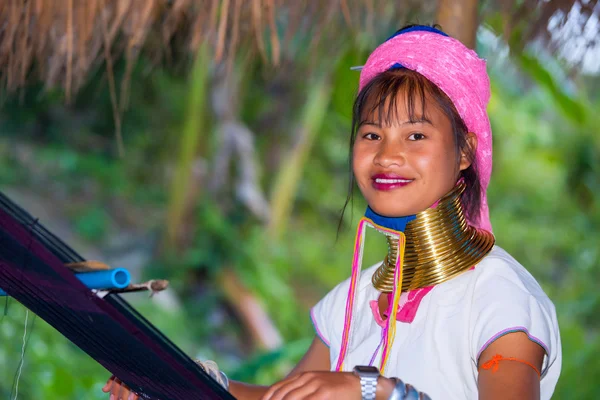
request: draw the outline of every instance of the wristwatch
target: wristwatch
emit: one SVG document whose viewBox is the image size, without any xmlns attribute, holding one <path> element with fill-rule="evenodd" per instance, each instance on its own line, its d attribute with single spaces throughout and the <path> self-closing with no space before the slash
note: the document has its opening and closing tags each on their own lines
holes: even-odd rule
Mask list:
<svg viewBox="0 0 600 400">
<path fill-rule="evenodd" d="M 378 379 L 380 375 L 378 368 L 371 366 L 355 366 L 353 371 L 360 379 L 362 400 L 375 400 L 376 395 L 377 383 Z"/>
</svg>

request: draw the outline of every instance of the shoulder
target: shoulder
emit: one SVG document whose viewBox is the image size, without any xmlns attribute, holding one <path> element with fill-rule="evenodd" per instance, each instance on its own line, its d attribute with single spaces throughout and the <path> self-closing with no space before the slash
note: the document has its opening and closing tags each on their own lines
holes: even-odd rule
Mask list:
<svg viewBox="0 0 600 400">
<path fill-rule="evenodd" d="M 483 308 L 490 309 L 490 304 L 502 309 L 510 309 L 523 302 L 532 299 L 553 311 L 554 306 L 539 284 L 529 271 L 507 252 L 499 246 L 494 246 L 490 253 L 485 257 L 471 270 L 438 285 L 432 293 L 436 303 L 446 306 L 453 305 L 463 308 L 467 304 L 472 309 Z"/>
<path fill-rule="evenodd" d="M 481 295 L 496 295 L 504 297 L 510 301 L 510 294 L 528 295 L 532 296 L 542 303 L 553 308 L 552 303 L 539 284 L 530 272 L 505 250 L 498 246 L 494 246 L 493 250 L 475 267 L 473 278 L 476 292 L 482 292 Z"/>
<path fill-rule="evenodd" d="M 523 323 L 536 325 L 543 324 L 549 329 L 557 329 L 556 314 L 554 305 L 542 288 L 530 272 L 502 248 L 495 246 L 488 256 L 483 259 L 476 267 L 472 276 L 471 309 L 473 316 L 479 321 L 486 321 L 493 320 L 501 323 L 502 320 L 510 321 L 523 320 Z"/>
</svg>

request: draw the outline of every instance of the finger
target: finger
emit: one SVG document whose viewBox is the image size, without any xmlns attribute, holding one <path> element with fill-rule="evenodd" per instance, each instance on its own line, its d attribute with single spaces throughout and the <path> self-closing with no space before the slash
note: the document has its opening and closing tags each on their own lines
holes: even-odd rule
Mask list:
<svg viewBox="0 0 600 400">
<path fill-rule="evenodd" d="M 318 385 L 312 384 L 305 385 L 301 385 L 295 388 L 286 393 L 282 398 L 282 400 L 294 400 L 305 399 L 309 397 L 314 399 L 314 395 L 318 392 Z"/>
<path fill-rule="evenodd" d="M 128 399 L 126 400 L 138 400 L 139 398 L 139 396 L 133 392 L 132 391 L 129 395 Z"/>
<path fill-rule="evenodd" d="M 323 390 L 323 388 L 318 388 L 318 389 L 311 393 L 306 395 L 303 399 L 304 400 L 319 400 L 335 398 L 331 396 L 331 392 L 326 392 L 328 391 Z"/>
<path fill-rule="evenodd" d="M 292 392 L 297 389 L 304 387 L 311 387 L 310 383 L 310 379 L 304 378 L 305 379 L 296 379 L 288 382 L 275 390 L 270 400 L 278 400 L 289 399 L 287 396 Z"/>
<path fill-rule="evenodd" d="M 128 399 L 130 392 L 129 388 L 127 386 L 123 385 L 122 385 L 119 393 L 118 400 L 124 400 Z"/>
<path fill-rule="evenodd" d="M 111 390 L 111 396 L 110 400 L 117 400 L 118 398 L 119 393 L 121 389 L 122 382 L 117 378 L 115 378 L 114 383 Z"/>
<path fill-rule="evenodd" d="M 280 389 L 282 387 L 295 380 L 297 380 L 300 375 L 297 375 L 290 378 L 287 378 L 271 386 L 261 399 L 262 400 L 272 400 L 272 397 L 276 391 Z"/>
<path fill-rule="evenodd" d="M 102 389 L 103 392 L 108 393 L 110 390 L 114 382 L 114 375 L 110 377 L 105 385 Z"/>
</svg>

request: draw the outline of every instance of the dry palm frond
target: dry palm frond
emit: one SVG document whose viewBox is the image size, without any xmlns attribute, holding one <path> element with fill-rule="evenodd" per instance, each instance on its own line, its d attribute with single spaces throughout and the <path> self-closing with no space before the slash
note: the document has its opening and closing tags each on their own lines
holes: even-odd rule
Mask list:
<svg viewBox="0 0 600 400">
<path fill-rule="evenodd" d="M 69 263 L 65 264 L 65 266 L 75 272 L 87 272 L 103 270 L 108 270 L 112 268 L 105 263 L 98 261 L 88 260 L 80 262 L 73 263 Z"/>
<path fill-rule="evenodd" d="M 28 81 L 42 81 L 49 87 L 63 87 L 67 101 L 80 89 L 92 72 L 101 66 L 114 65 L 122 56 L 125 61 L 125 73 L 121 81 L 118 106 L 120 113 L 128 105 L 127 91 L 133 66 L 142 53 L 170 57 L 196 51 L 204 40 L 212 50 L 216 61 L 233 59 L 240 49 L 254 48 L 264 62 L 277 66 L 284 59 L 294 56 L 288 45 L 293 35 L 298 33 L 326 46 L 330 45 L 327 35 L 339 35 L 342 29 L 372 27 L 375 20 L 398 25 L 409 12 L 421 10 L 409 1 L 392 14 L 378 15 L 379 10 L 385 10 L 385 0 L 337 0 L 318 2 L 271 0 L 2 0 L 0 4 L 0 82 L 9 92 L 24 87 Z"/>
<path fill-rule="evenodd" d="M 67 101 L 81 88 L 93 71 L 123 57 L 126 65 L 120 88 L 118 109 L 121 113 L 128 103 L 127 93 L 133 66 L 142 53 L 149 54 L 153 60 L 185 56 L 187 52 L 195 53 L 202 42 L 207 43 L 217 61 L 223 59 L 230 63 L 238 52 L 250 49 L 266 63 L 285 66 L 283 61 L 293 59 L 301 48 L 293 38 L 297 35 L 303 38 L 302 45 L 314 50 L 317 45 L 332 51 L 348 42 L 348 33 L 366 32 L 372 36 L 410 22 L 428 22 L 432 22 L 438 1 L 337 0 L 323 1 L 271 0 L 1 0 L 0 5 L 0 85 L 11 92 L 26 85 L 28 81 L 42 81 L 49 87 L 63 87 Z M 580 30 L 592 16 L 597 19 L 600 12 L 597 1 L 569 0 L 544 1 L 538 0 L 492 2 L 485 8 L 503 11 L 507 33 L 515 26 L 523 26 L 524 39 L 530 40 L 541 35 L 551 39 L 549 21 L 565 25 L 569 12 L 578 7 L 581 17 Z M 557 44 L 550 40 L 547 45 L 551 48 Z"/>
</svg>

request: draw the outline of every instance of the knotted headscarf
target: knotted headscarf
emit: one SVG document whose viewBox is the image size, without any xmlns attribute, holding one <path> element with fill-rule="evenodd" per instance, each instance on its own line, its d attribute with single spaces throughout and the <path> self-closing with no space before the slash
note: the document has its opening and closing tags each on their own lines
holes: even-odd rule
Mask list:
<svg viewBox="0 0 600 400">
<path fill-rule="evenodd" d="M 481 187 L 481 207 L 478 221 L 469 221 L 472 225 L 491 232 L 492 228 L 489 217 L 489 212 L 486 194 L 492 172 L 492 136 L 490 124 L 486 109 L 490 96 L 490 83 L 486 68 L 486 62 L 459 41 L 446 35 L 442 32 L 428 27 L 414 27 L 400 32 L 383 43 L 371 53 L 361 71 L 359 85 L 359 91 L 378 74 L 399 66 L 418 72 L 437 86 L 450 98 L 469 131 L 476 135 L 478 143 L 475 155 Z"/>
</svg>

